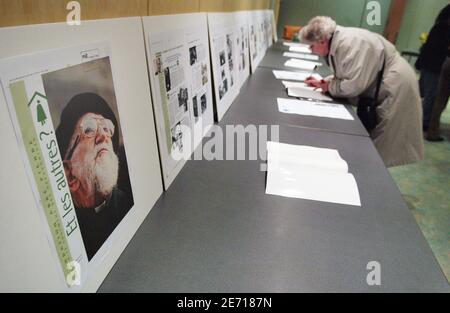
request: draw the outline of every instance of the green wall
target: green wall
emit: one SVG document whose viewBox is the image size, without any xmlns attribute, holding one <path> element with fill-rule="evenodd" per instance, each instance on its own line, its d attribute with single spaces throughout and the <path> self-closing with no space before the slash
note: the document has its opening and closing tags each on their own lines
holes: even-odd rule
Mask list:
<svg viewBox="0 0 450 313">
<path fill-rule="evenodd" d="M 450 0 L 407 0 L 407 3 L 404 15 L 403 15 L 401 27 L 397 39 L 396 46 L 399 51 L 408 50 L 418 51 L 421 45 L 419 38 L 420 32 L 426 32 L 427 34 L 433 25 L 436 18 L 442 8 L 449 4 Z"/>
<path fill-rule="evenodd" d="M 378 0 L 381 6 L 381 26 L 371 26 L 367 25 L 366 16 L 370 12 L 366 10 L 366 3 L 370 0 L 281 0 L 278 27 L 278 33 L 281 39 L 284 25 L 306 25 L 311 18 L 318 15 L 327 15 L 335 19 L 338 24 L 343 26 L 362 27 L 383 34 L 391 0 Z M 409 50 L 418 51 L 421 44 L 419 40 L 419 36 L 421 32 L 429 32 L 438 14 L 443 7 L 450 3 L 450 0 L 407 0 L 406 6 L 396 44 L 398 51 Z"/>
<path fill-rule="evenodd" d="M 378 0 L 381 6 L 381 26 L 371 26 L 367 25 L 366 17 L 369 12 L 366 8 L 366 4 L 370 0 L 281 0 L 278 28 L 279 35 L 282 34 L 284 25 L 306 25 L 311 18 L 318 15 L 323 15 L 332 17 L 338 24 L 343 26 L 360 27 L 366 28 L 376 32 L 383 33 L 391 0 Z"/>
</svg>

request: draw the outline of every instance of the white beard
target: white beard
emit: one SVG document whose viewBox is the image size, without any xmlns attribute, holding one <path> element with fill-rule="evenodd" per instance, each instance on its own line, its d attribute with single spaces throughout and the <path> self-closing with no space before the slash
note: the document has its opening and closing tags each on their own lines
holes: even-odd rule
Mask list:
<svg viewBox="0 0 450 313">
<path fill-rule="evenodd" d="M 74 176 L 78 178 L 86 194 L 91 196 L 98 195 L 105 198 L 110 194 L 117 183 L 119 164 L 118 158 L 114 152 L 108 152 L 99 157 L 97 160 L 89 160 L 89 162 L 87 157 L 83 162 L 77 162 L 74 164 L 73 171 Z M 77 205 L 79 207 L 84 207 L 83 203 L 77 203 L 79 201 L 75 201 Z"/>
<path fill-rule="evenodd" d="M 95 189 L 97 193 L 104 197 L 110 194 L 117 183 L 118 176 L 118 172 L 119 164 L 117 156 L 113 152 L 108 152 L 97 159 L 97 161 L 94 166 L 93 171 L 94 176 L 93 179 L 95 185 Z"/>
</svg>

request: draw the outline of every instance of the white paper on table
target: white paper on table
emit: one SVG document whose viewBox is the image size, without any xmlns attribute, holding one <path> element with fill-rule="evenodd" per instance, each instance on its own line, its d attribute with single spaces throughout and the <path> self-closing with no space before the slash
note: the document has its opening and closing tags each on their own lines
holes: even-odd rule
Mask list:
<svg viewBox="0 0 450 313">
<path fill-rule="evenodd" d="M 293 42 L 283 42 L 283 45 L 290 47 L 304 47 L 309 48 L 310 45 L 305 44 L 301 43 Z"/>
<path fill-rule="evenodd" d="M 323 92 L 321 88 L 315 89 L 315 87 L 308 86 L 306 83 L 302 82 L 296 82 L 286 81 L 282 81 L 282 83 L 286 89 L 291 88 L 299 89 L 310 90 L 312 91 L 315 90 L 319 92 Z"/>
<path fill-rule="evenodd" d="M 267 150 L 273 157 L 282 156 L 282 162 L 285 163 L 300 164 L 304 166 L 315 167 L 322 169 L 334 170 L 346 173 L 348 172 L 348 164 L 341 157 L 338 151 L 334 149 L 319 148 L 310 146 L 294 145 L 269 141 L 267 143 Z M 276 162 L 281 161 L 280 159 L 272 159 Z"/>
<path fill-rule="evenodd" d="M 319 60 L 319 56 L 318 55 L 299 53 L 287 52 L 283 52 L 283 57 L 293 58 L 310 60 L 315 61 Z"/>
<path fill-rule="evenodd" d="M 303 100 L 291 99 L 277 98 L 277 102 L 279 111 L 283 113 L 322 117 L 339 119 L 350 120 L 355 120 L 342 104 L 332 103 L 326 103 L 318 101 L 316 102 Z"/>
<path fill-rule="evenodd" d="M 318 80 L 324 79 L 323 78 L 320 74 L 307 72 L 297 72 L 285 71 L 273 70 L 273 73 L 276 78 L 277 79 L 286 80 L 305 81 L 307 77 L 312 77 Z"/>
<path fill-rule="evenodd" d="M 345 161 L 340 158 L 339 154 L 336 150 L 316 148 L 314 147 L 289 145 L 272 142 L 267 142 L 268 160 L 268 168 L 266 190 L 266 194 L 295 198 L 359 206 L 361 205 L 358 187 L 355 179 L 353 175 L 348 173 L 348 167 Z M 345 164 L 346 166 L 341 168 L 333 169 L 325 167 L 331 161 L 337 161 L 336 154 L 340 160 L 340 164 Z M 312 166 L 304 161 L 312 158 L 310 157 L 316 157 L 316 163 Z"/>
<path fill-rule="evenodd" d="M 334 100 L 330 97 L 325 95 L 318 91 L 302 88 L 288 88 L 287 92 L 289 97 L 304 98 L 317 100 L 324 101 L 331 101 Z"/>
<path fill-rule="evenodd" d="M 335 172 L 324 170 L 311 169 L 307 167 L 298 166 L 295 169 L 288 166 L 280 168 L 276 170 L 272 169 L 271 162 L 268 161 L 268 169 L 266 190 L 266 194 L 276 195 L 286 197 L 334 203 L 338 203 L 348 205 L 361 206 L 359 191 L 353 174 Z"/>
<path fill-rule="evenodd" d="M 303 60 L 295 58 L 291 58 L 290 60 L 287 60 L 293 63 L 300 64 L 306 64 L 304 65 L 309 64 L 307 65 L 311 64 L 314 64 L 316 66 L 322 66 L 322 63 L 320 62 L 305 60 Z"/>
<path fill-rule="evenodd" d="M 314 70 L 317 66 L 321 66 L 322 65 L 321 63 L 308 61 L 296 59 L 290 59 L 284 63 L 284 66 L 289 67 L 291 67 L 304 70 Z"/>
<path fill-rule="evenodd" d="M 291 52 L 295 52 L 302 53 L 311 54 L 312 52 L 312 50 L 308 47 L 289 47 L 289 51 Z"/>
</svg>

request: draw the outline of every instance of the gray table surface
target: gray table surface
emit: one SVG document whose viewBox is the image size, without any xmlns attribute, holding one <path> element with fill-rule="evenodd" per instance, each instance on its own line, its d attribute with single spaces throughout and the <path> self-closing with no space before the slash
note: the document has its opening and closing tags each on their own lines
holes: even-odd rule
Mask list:
<svg viewBox="0 0 450 313">
<path fill-rule="evenodd" d="M 337 149 L 349 165 L 349 172 L 355 176 L 360 192 L 362 206 L 360 207 L 265 195 L 265 172 L 259 171 L 262 160 L 248 161 L 189 161 L 166 193 L 162 195 L 100 288 L 99 292 L 418 292 L 449 292 L 449 286 L 423 236 L 369 138 L 290 127 L 280 127 L 280 142 Z M 381 264 L 381 286 L 371 287 L 366 283 L 366 266 L 372 260 Z"/>
<path fill-rule="evenodd" d="M 354 175 L 359 188 L 362 206 L 358 207 L 265 195 L 265 173 L 259 169 L 265 160 L 229 161 L 188 161 L 167 192 L 162 195 L 99 289 L 99 292 L 378 292 L 450 292 L 448 283 L 390 175 L 358 119 L 353 123 L 330 119 L 283 115 L 276 108 L 276 97 L 286 95 L 280 82 L 275 80 L 271 70 L 260 67 L 247 81 L 238 97 L 219 125 L 223 130 L 228 125 L 280 125 L 280 142 L 336 149 L 349 164 L 349 172 Z M 381 264 L 381 286 L 371 287 L 366 283 L 367 265 L 372 260 Z"/>
<path fill-rule="evenodd" d="M 273 69 L 289 71 L 298 72 L 305 72 L 305 70 L 298 69 L 290 67 L 284 66 L 285 62 L 292 58 L 282 56 L 284 51 L 282 51 L 272 48 L 267 50 L 265 55 L 261 61 L 258 67 L 264 67 Z M 332 74 L 332 72 L 328 66 L 324 58 L 320 57 L 319 60 L 314 62 L 319 62 L 323 64 L 322 66 L 318 66 L 315 72 L 323 76 L 321 77 L 326 77 Z"/>
<path fill-rule="evenodd" d="M 283 39 L 279 39 L 277 42 L 273 43 L 273 45 L 268 49 L 272 49 L 280 51 L 289 51 L 289 47 L 284 45 L 283 43 L 284 41 Z"/>
<path fill-rule="evenodd" d="M 349 104 L 345 107 L 355 119 L 352 121 L 319 117 L 282 113 L 278 111 L 277 98 L 289 98 L 285 89 L 280 80 L 276 80 L 270 68 L 258 67 L 254 73 L 249 77 L 243 86 L 239 95 L 225 116 L 223 122 L 226 123 L 246 125 L 252 124 L 257 125 L 287 125 L 295 127 L 309 128 L 327 131 L 368 137 L 369 135 Z"/>
</svg>

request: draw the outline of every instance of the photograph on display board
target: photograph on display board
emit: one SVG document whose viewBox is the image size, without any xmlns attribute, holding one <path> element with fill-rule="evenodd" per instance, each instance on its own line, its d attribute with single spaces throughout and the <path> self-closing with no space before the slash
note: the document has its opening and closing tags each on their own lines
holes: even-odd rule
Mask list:
<svg viewBox="0 0 450 313">
<path fill-rule="evenodd" d="M 189 47 L 190 62 L 191 67 L 193 65 L 197 62 L 197 48 L 198 47 L 194 46 L 190 48 Z"/>
<path fill-rule="evenodd" d="M 219 86 L 218 91 L 219 89 L 219 100 L 220 100 L 225 97 L 228 91 L 228 77 L 230 77 L 231 82 L 234 81 L 229 70 L 233 68 L 233 64 L 229 65 L 227 70 L 226 64 L 227 62 L 227 58 L 225 50 L 221 50 L 218 55 L 219 55 L 220 75 Z M 228 50 L 228 60 L 233 57 L 232 56 L 232 51 Z M 228 43 L 227 41 L 227 49 L 230 49 Z M 230 86 L 234 85 L 232 84 L 232 82 Z M 220 40 L 223 38 L 219 39 Z"/>
<path fill-rule="evenodd" d="M 208 72 L 208 65 L 207 63 L 203 63 L 201 66 L 201 71 L 202 85 L 206 85 L 209 81 Z M 204 60 L 207 62 L 210 60 Z"/>
<path fill-rule="evenodd" d="M 100 59 L 91 61 L 42 75 L 43 84 L 56 133 L 57 140 L 73 202 L 76 209 L 77 216 L 88 258 L 90 261 L 133 205 L 133 197 L 128 170 L 128 166 L 120 124 L 109 56 Z"/>
<path fill-rule="evenodd" d="M 261 10 L 259 11 L 250 11 L 247 16 L 248 20 L 249 29 L 250 37 L 250 52 L 251 68 L 253 73 L 262 60 L 266 52 L 267 48 L 271 45 L 271 40 L 268 38 L 272 36 L 272 25 L 269 18 L 265 18 L 267 14 L 266 11 Z"/>
<path fill-rule="evenodd" d="M 246 49 L 248 49 L 248 39 L 245 35 L 244 32 L 244 28 L 242 25 L 239 30 L 240 30 L 239 35 L 237 38 L 237 45 L 240 49 L 239 60 L 239 70 L 244 72 L 247 66 L 246 55 Z"/>
<path fill-rule="evenodd" d="M 231 88 L 234 84 L 234 57 L 233 38 L 233 34 L 227 34 L 226 36 L 226 40 L 227 52 L 228 62 L 230 74 L 230 86 Z"/>
<path fill-rule="evenodd" d="M 103 257 L 108 249 L 97 255 L 110 239 L 111 235 L 134 205 L 134 199 L 131 185 L 114 84 L 109 42 L 100 42 L 87 45 L 54 50 L 6 59 L 0 62 L 1 83 L 4 90 L 26 169 L 41 217 L 47 225 L 47 235 L 66 277 L 74 261 L 78 262 L 81 273 L 89 273 L 91 261 Z M 82 283 L 88 278 L 84 274 Z"/>
<path fill-rule="evenodd" d="M 212 68 L 216 100 L 215 109 L 216 114 L 215 117 L 217 121 L 220 121 L 231 106 L 239 91 L 241 84 L 241 74 L 239 68 L 240 64 L 239 55 L 239 48 L 237 45 L 239 35 L 236 14 L 234 13 L 208 13 L 208 21 Z"/>
<path fill-rule="evenodd" d="M 190 127 L 189 95 L 185 73 L 186 69 L 183 64 L 182 58 L 183 52 L 181 47 L 171 47 L 173 48 L 155 54 L 154 62 L 156 70 L 155 75 L 155 80 L 159 86 L 155 89 L 161 101 L 163 114 L 166 121 L 165 129 L 167 146 L 169 155 L 176 151 L 182 153 L 184 147 L 182 129 L 181 124 Z M 191 53 L 192 58 L 196 60 L 196 53 Z"/>
<path fill-rule="evenodd" d="M 241 87 L 249 75 L 250 74 L 249 57 L 249 37 L 248 16 L 248 12 L 242 11 L 244 12 L 235 12 L 236 36 L 236 53 L 238 68 L 239 83 L 239 87 Z"/>
<path fill-rule="evenodd" d="M 167 190 L 186 162 L 190 158 L 193 151 L 201 142 L 203 137 L 213 124 L 213 107 L 208 38 L 207 17 L 205 13 L 192 13 L 175 15 L 153 16 L 143 18 L 143 23 L 147 50 L 150 79 L 159 149 L 164 184 L 164 188 Z M 221 59 L 224 69 L 227 64 L 227 55 L 224 47 Z"/>
<path fill-rule="evenodd" d="M 193 95 L 192 102 L 194 118 L 194 122 L 197 123 L 207 108 L 207 102 L 206 93 L 211 92 L 210 89 L 208 74 L 208 67 L 209 59 L 207 56 L 207 51 L 208 47 L 196 36 L 188 42 L 189 46 L 191 81 L 190 79 L 191 87 L 191 91 Z M 200 98 L 204 99 L 204 103 L 200 103 Z"/>
<path fill-rule="evenodd" d="M 250 27 L 250 40 L 251 48 L 252 54 L 251 52 L 252 60 L 256 60 L 258 53 L 257 44 L 258 40 L 257 37 L 257 33 L 255 30 L 255 25 L 252 24 Z"/>
</svg>

